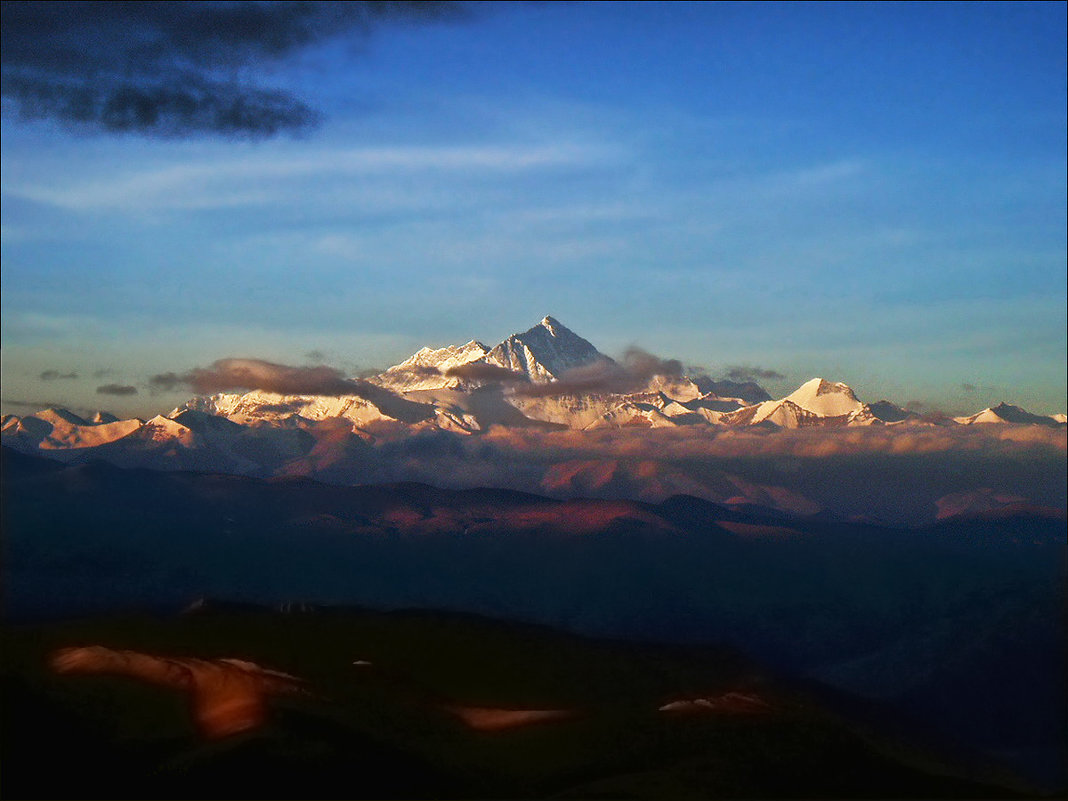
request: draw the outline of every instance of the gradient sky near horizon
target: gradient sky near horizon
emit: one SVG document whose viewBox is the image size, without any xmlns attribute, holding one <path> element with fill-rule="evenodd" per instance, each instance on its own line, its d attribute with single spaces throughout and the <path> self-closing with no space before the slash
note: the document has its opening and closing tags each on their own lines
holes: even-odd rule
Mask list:
<svg viewBox="0 0 1068 801">
<path fill-rule="evenodd" d="M 612 356 L 632 344 L 720 376 L 739 364 L 783 375 L 763 383 L 778 397 L 816 374 L 851 384 L 862 400 L 889 399 L 960 414 L 1005 400 L 1043 414 L 1066 411 L 1066 385 L 1066 4 L 482 4 L 409 13 L 380 8 L 351 17 L 328 5 L 255 4 L 247 14 L 157 4 L 137 17 L 115 9 L 5 4 L 3 10 L 2 241 L 1 300 L 3 412 L 23 414 L 51 405 L 145 415 L 171 409 L 186 393 L 151 394 L 147 377 L 237 355 L 294 364 L 320 361 L 353 372 L 394 364 L 422 346 L 481 340 L 491 345 L 551 314 Z M 116 116 L 97 109 L 132 88 L 159 105 Z"/>
</svg>

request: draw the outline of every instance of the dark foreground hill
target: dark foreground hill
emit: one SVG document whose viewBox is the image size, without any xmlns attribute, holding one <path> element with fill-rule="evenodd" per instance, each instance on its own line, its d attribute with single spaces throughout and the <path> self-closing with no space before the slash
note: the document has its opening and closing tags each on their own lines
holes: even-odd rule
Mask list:
<svg viewBox="0 0 1068 801">
<path fill-rule="evenodd" d="M 169 619 L 118 616 L 74 623 L 10 626 L 4 631 L 2 791 L 5 798 L 509 798 L 558 796 L 587 798 L 786 797 L 997 798 L 1027 795 L 1027 786 L 979 761 L 953 756 L 913 730 L 890 729 L 888 712 L 874 705 L 823 696 L 800 690 L 732 651 L 705 646 L 652 646 L 583 638 L 552 630 L 452 614 L 345 610 L 266 611 L 232 605 L 209 605 Z M 217 714 L 239 705 L 243 691 L 239 678 L 254 667 L 263 675 L 288 677 L 300 691 L 270 695 L 263 720 L 240 731 L 221 734 L 196 726 L 205 693 Z M 124 654 L 143 668 L 137 677 L 116 668 L 60 671 L 56 654 L 71 655 L 73 645 L 85 654 Z M 201 685 L 164 686 L 150 666 L 193 667 Z"/>
<path fill-rule="evenodd" d="M 559 501 L 505 490 L 450 491 L 419 484 L 341 487 L 304 480 L 125 470 L 98 463 L 68 467 L 3 450 L 3 613 L 9 622 L 109 615 L 130 609 L 170 615 L 203 597 L 270 606 L 301 605 L 451 610 L 547 625 L 587 635 L 645 642 L 727 646 L 794 680 L 814 681 L 886 705 L 939 735 L 1006 761 L 1044 788 L 1064 787 L 1065 715 L 1065 523 L 1062 516 L 1024 512 L 955 520 L 920 530 L 893 529 L 724 507 L 682 495 L 659 504 L 598 500 Z"/>
</svg>

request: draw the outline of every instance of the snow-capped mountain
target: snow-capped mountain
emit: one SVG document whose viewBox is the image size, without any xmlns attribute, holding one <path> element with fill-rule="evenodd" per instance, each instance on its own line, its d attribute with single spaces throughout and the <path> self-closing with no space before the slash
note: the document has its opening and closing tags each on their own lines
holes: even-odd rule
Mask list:
<svg viewBox="0 0 1068 801">
<path fill-rule="evenodd" d="M 714 382 L 706 377 L 687 378 L 651 356 L 640 371 L 627 361 L 616 362 L 550 316 L 490 348 L 478 340 L 435 348 L 426 347 L 372 379 L 351 381 L 352 395 L 284 395 L 263 390 L 195 397 L 167 414 L 148 420 L 120 420 L 102 411 L 89 418 L 58 408 L 22 417 L 10 415 L 3 419 L 3 443 L 26 452 L 47 452 L 55 458 L 80 459 L 97 455 L 125 465 L 212 465 L 263 472 L 288 471 L 287 460 L 311 458 L 308 449 L 331 450 L 328 442 L 435 430 L 474 434 L 496 427 L 589 430 L 609 428 L 736 427 L 758 426 L 766 429 L 827 428 L 923 424 L 915 415 L 886 400 L 865 404 L 847 384 L 815 377 L 777 401 L 755 383 Z M 1042 417 L 1006 403 L 945 423 L 1064 426 L 1063 417 Z"/>
<path fill-rule="evenodd" d="M 454 369 L 473 362 L 482 362 L 490 351 L 483 343 L 472 340 L 461 346 L 451 345 L 439 348 L 424 347 L 403 362 L 393 366 L 371 380 L 379 385 L 398 392 L 406 392 L 462 387 L 465 381 L 461 377 L 448 374 Z"/>
<path fill-rule="evenodd" d="M 591 343 L 577 335 L 550 316 L 545 316 L 539 323 L 526 331 L 512 335 L 492 349 L 484 358 L 484 362 L 524 374 L 531 382 L 549 382 L 558 379 L 569 370 L 599 362 L 612 363 L 611 359 L 598 351 Z"/>
<path fill-rule="evenodd" d="M 1017 406 L 1003 402 L 994 407 L 985 409 L 973 415 L 954 418 L 955 422 L 965 425 L 984 424 L 1003 424 L 1007 423 L 1052 426 L 1064 425 L 1063 419 L 1064 415 L 1052 415 L 1048 417 L 1033 414 Z"/>
<path fill-rule="evenodd" d="M 523 332 L 513 334 L 491 349 L 475 339 L 463 345 L 451 345 L 438 348 L 424 347 L 407 359 L 370 380 L 374 383 L 397 392 L 414 392 L 447 389 L 470 389 L 489 381 L 509 377 L 517 381 L 545 383 L 557 380 L 568 370 L 600 362 L 612 365 L 612 360 L 597 350 L 591 343 L 575 334 L 552 317 L 546 316 L 538 324 Z M 478 365 L 485 365 L 487 369 L 478 370 Z"/>
<path fill-rule="evenodd" d="M 376 377 L 336 381 L 351 395 L 287 394 L 257 390 L 196 396 L 172 411 L 145 421 L 51 409 L 22 417 L 9 415 L 1 421 L 4 446 L 71 464 L 105 461 L 120 467 L 239 474 L 266 477 L 310 477 L 333 484 L 375 484 L 409 480 L 448 486 L 486 486 L 549 492 L 562 496 L 628 497 L 658 502 L 680 493 L 723 504 L 766 507 L 809 515 L 840 505 L 851 515 L 848 499 L 815 498 L 763 475 L 743 476 L 723 466 L 714 455 L 732 451 L 732 430 L 762 428 L 768 436 L 738 438 L 749 447 L 790 448 L 794 438 L 778 438 L 773 432 L 786 429 L 823 429 L 820 451 L 862 446 L 869 436 L 858 432 L 836 445 L 839 430 L 862 427 L 936 435 L 927 425 L 972 426 L 976 438 L 997 432 L 997 425 L 1063 428 L 1065 423 L 1005 404 L 959 419 L 924 419 L 888 401 L 864 402 L 848 384 L 814 377 L 784 397 L 772 400 L 761 386 L 682 375 L 677 363 L 631 352 L 617 363 L 551 317 L 491 348 L 479 341 L 422 349 Z M 889 513 L 923 520 L 943 494 L 963 491 L 960 486 L 912 486 L 913 506 L 903 511 L 897 503 Z M 1038 492 L 1026 502 L 1048 507 L 1052 500 Z M 1024 497 L 1020 492 L 995 486 L 999 494 Z"/>
<path fill-rule="evenodd" d="M 139 419 L 118 420 L 112 415 L 98 413 L 94 419 L 88 420 L 64 409 L 48 409 L 22 418 L 12 415 L 5 419 L 3 433 L 5 438 L 18 438 L 32 444 L 39 450 L 65 450 L 97 447 L 123 438 L 138 430 L 145 422 Z"/>
</svg>

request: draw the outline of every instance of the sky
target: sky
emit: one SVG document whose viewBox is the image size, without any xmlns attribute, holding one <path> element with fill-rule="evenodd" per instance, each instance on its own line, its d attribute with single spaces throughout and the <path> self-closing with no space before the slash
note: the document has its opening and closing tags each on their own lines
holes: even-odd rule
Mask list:
<svg viewBox="0 0 1068 801">
<path fill-rule="evenodd" d="M 234 357 L 334 366 L 352 375 L 397 363 L 419 348 L 479 339 L 490 346 L 550 314 L 612 356 L 633 345 L 719 376 L 753 373 L 778 397 L 815 375 L 849 383 L 863 401 L 886 398 L 921 409 L 967 414 L 1004 400 L 1047 415 L 1067 408 L 1066 4 L 485 3 L 481 4 L 3 4 L 0 207 L 0 324 L 3 413 L 25 414 L 49 406 L 150 416 L 184 402 L 188 393 L 153 390 L 149 377 Z"/>
</svg>

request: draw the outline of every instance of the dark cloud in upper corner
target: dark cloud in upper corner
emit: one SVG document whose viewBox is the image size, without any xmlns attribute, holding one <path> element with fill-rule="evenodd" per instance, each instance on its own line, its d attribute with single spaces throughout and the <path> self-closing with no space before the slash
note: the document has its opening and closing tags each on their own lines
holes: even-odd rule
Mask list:
<svg viewBox="0 0 1068 801">
<path fill-rule="evenodd" d="M 283 132 L 300 133 L 317 125 L 321 114 L 287 90 L 255 84 L 251 77 L 319 42 L 344 36 L 361 40 L 383 25 L 420 23 L 468 15 L 467 4 L 439 2 L 143 2 L 58 3 L 54 2 L 4 2 L 0 39 L 0 87 L 4 110 L 27 119 L 52 119 L 83 131 L 130 132 L 159 137 L 187 137 L 206 134 L 243 138 L 266 138 Z"/>
<path fill-rule="evenodd" d="M 65 373 L 50 369 L 40 373 L 39 378 L 42 381 L 67 380 L 74 380 L 78 378 L 78 374 L 73 372 Z"/>
<path fill-rule="evenodd" d="M 96 387 L 96 393 L 100 394 L 116 396 L 129 396 L 138 394 L 137 388 L 131 385 L 111 384 Z"/>
</svg>

